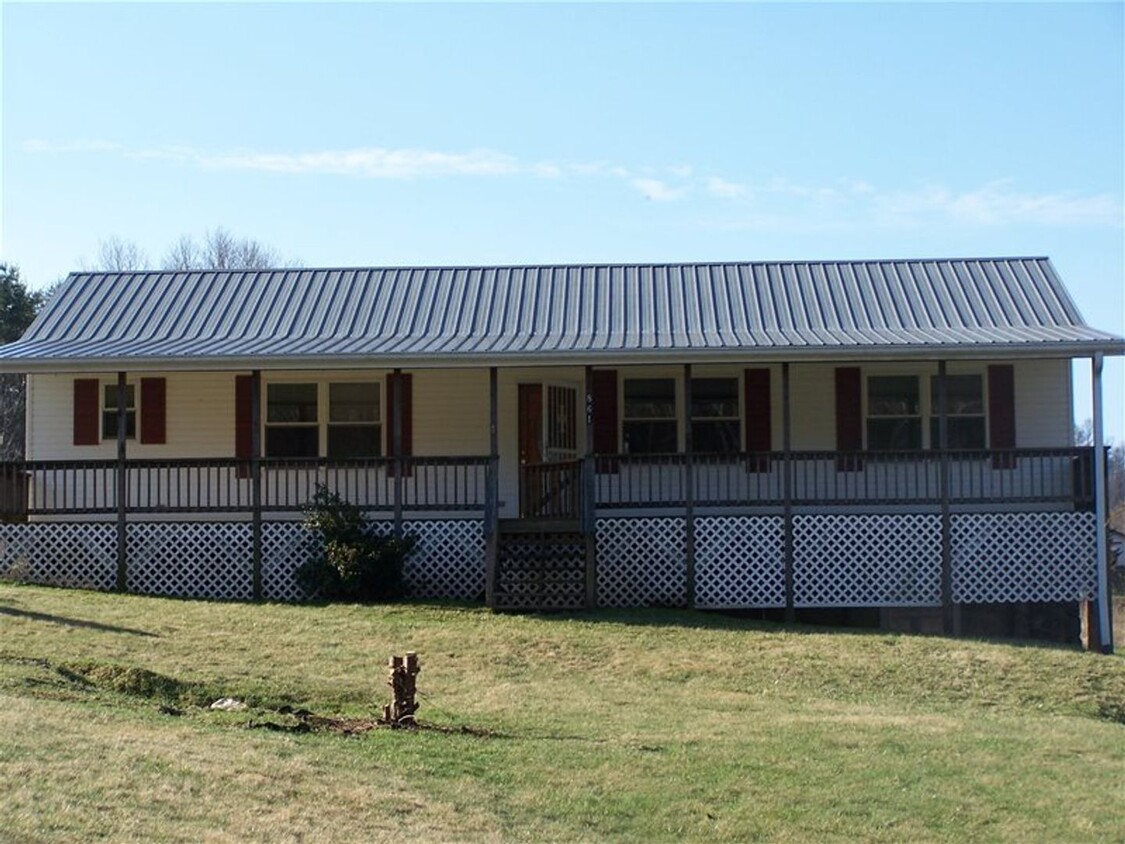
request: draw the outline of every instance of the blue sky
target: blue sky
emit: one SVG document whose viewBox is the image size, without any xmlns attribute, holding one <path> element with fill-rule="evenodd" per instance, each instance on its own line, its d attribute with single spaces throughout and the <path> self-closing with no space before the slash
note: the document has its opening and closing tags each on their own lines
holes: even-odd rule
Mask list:
<svg viewBox="0 0 1125 844">
<path fill-rule="evenodd" d="M 137 242 L 157 265 L 176 237 L 218 226 L 265 242 L 306 265 L 409 264 L 1050 255 L 1089 323 L 1125 334 L 1125 77 L 1123 4 L 502 5 L 264 4 L 4 4 L 0 7 L 3 55 L 1 258 L 18 263 L 28 283 L 43 287 L 95 257 L 99 240 L 113 235 Z M 1125 437 L 1125 370 L 1118 359 L 1107 368 L 1107 422 L 1111 435 Z M 1076 370 L 1077 417 L 1089 416 L 1089 366 Z"/>
</svg>

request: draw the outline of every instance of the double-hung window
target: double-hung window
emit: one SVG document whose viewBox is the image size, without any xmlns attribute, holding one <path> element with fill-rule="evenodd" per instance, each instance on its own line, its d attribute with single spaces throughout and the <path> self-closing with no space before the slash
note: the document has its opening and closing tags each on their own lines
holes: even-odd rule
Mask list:
<svg viewBox="0 0 1125 844">
<path fill-rule="evenodd" d="M 693 450 L 700 453 L 738 453 L 741 449 L 738 378 L 693 378 L 691 382 L 691 429 Z"/>
<path fill-rule="evenodd" d="M 624 380 L 623 393 L 624 402 L 622 418 L 622 429 L 625 453 L 633 454 L 673 453 L 677 451 L 678 443 L 676 412 L 675 379 L 671 378 L 629 378 Z"/>
<path fill-rule="evenodd" d="M 319 450 L 318 383 L 278 383 L 267 385 L 265 432 L 265 456 L 270 457 L 318 457 Z"/>
<path fill-rule="evenodd" d="M 977 374 L 946 375 L 947 417 L 947 434 L 948 448 L 968 450 L 984 449 L 986 441 L 982 375 Z M 940 448 L 939 427 L 939 407 L 938 378 L 934 375 L 931 379 L 930 430 L 931 448 Z"/>
<path fill-rule="evenodd" d="M 116 440 L 118 429 L 117 383 L 103 384 L 102 433 L 103 440 Z M 126 439 L 134 439 L 136 435 L 136 417 L 135 384 L 127 384 L 125 392 L 126 418 Z"/>
<path fill-rule="evenodd" d="M 380 455 L 381 435 L 381 408 L 379 384 L 375 382 L 320 382 L 267 384 L 266 391 L 265 454 L 269 457 L 316 457 L 323 454 L 332 458 L 374 457 Z"/>
<path fill-rule="evenodd" d="M 375 382 L 342 382 L 328 384 L 329 404 L 327 439 L 327 456 L 334 458 L 361 458 L 378 456 L 380 452 L 381 437 L 379 384 Z"/>
<path fill-rule="evenodd" d="M 913 450 L 922 448 L 922 423 L 919 378 L 913 375 L 873 376 L 867 378 L 867 410 L 866 429 L 868 450 L 877 451 Z"/>
</svg>

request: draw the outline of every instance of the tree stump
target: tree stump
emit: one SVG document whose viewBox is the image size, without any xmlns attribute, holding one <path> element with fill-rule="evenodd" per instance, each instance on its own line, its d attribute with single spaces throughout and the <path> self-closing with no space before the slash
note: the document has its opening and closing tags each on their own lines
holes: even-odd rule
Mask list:
<svg viewBox="0 0 1125 844">
<path fill-rule="evenodd" d="M 415 716 L 418 706 L 415 699 L 416 693 L 416 676 L 421 670 L 416 652 L 407 652 L 405 657 L 391 656 L 388 661 L 389 678 L 388 683 L 392 690 L 392 702 L 383 707 L 383 721 L 393 727 L 409 727 L 415 725 Z"/>
</svg>

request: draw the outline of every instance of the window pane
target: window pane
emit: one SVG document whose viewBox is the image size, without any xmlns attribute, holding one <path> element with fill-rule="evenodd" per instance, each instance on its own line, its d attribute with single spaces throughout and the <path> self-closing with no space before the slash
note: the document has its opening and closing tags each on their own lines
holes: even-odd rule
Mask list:
<svg viewBox="0 0 1125 844">
<path fill-rule="evenodd" d="M 870 376 L 868 380 L 868 416 L 907 416 L 918 415 L 920 411 L 918 378 L 914 376 Z"/>
<path fill-rule="evenodd" d="M 300 427 L 267 427 L 265 438 L 265 452 L 267 457 L 318 457 L 318 429 L 313 426 L 302 426 Z"/>
<path fill-rule="evenodd" d="M 317 384 L 269 384 L 267 388 L 267 414 L 266 421 L 272 423 L 297 423 L 317 421 Z"/>
<path fill-rule="evenodd" d="M 675 379 L 626 379 L 624 383 L 624 418 L 628 419 L 675 418 Z"/>
<path fill-rule="evenodd" d="M 357 458 L 376 457 L 380 455 L 381 435 L 381 425 L 331 425 L 328 430 L 328 456 L 332 458 Z"/>
<path fill-rule="evenodd" d="M 329 385 L 329 422 L 378 422 L 380 418 L 379 384 L 372 382 L 361 383 L 333 383 Z"/>
<path fill-rule="evenodd" d="M 692 380 L 691 414 L 693 418 L 738 417 L 739 413 L 738 398 L 738 384 L 736 378 L 701 378 Z"/>
<path fill-rule="evenodd" d="M 104 402 L 103 406 L 106 411 L 112 410 L 116 411 L 117 407 L 117 384 L 106 384 L 104 387 Z M 131 409 L 135 408 L 135 385 L 131 384 L 126 384 L 126 408 Z"/>
<path fill-rule="evenodd" d="M 625 422 L 623 428 L 625 452 L 632 454 L 670 453 L 677 451 L 677 433 L 675 421 L 645 421 L 643 422 Z"/>
<path fill-rule="evenodd" d="M 116 439 L 117 435 L 117 412 L 115 408 L 111 411 L 103 412 L 102 425 L 103 439 Z M 133 410 L 127 410 L 126 415 L 126 439 L 135 439 L 136 419 L 136 412 Z"/>
<path fill-rule="evenodd" d="M 921 418 L 889 419 L 867 419 L 867 429 L 868 449 L 873 451 L 884 450 L 912 450 L 921 448 Z"/>
<path fill-rule="evenodd" d="M 985 448 L 985 425 L 983 415 L 974 417 L 947 417 L 948 447 L 951 449 L 976 450 Z M 931 417 L 931 448 L 940 448 L 938 427 L 939 421 L 937 417 Z"/>
<path fill-rule="evenodd" d="M 702 453 L 736 453 L 741 450 L 740 433 L 740 425 L 738 421 L 693 421 L 692 426 L 693 447 L 694 451 Z"/>
<path fill-rule="evenodd" d="M 947 415 L 971 415 L 984 413 L 982 379 L 981 375 L 947 375 Z M 938 377 L 931 377 L 931 411 L 935 416 L 939 413 L 938 396 Z"/>
</svg>

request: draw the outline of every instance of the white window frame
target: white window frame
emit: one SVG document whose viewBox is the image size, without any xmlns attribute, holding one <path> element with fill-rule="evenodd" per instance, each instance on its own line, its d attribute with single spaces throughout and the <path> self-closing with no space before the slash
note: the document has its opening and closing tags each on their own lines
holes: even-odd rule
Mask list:
<svg viewBox="0 0 1125 844">
<path fill-rule="evenodd" d="M 381 458 L 386 456 L 383 443 L 386 409 L 385 373 L 337 374 L 313 378 L 303 377 L 298 373 L 288 373 L 283 377 L 274 378 L 263 382 L 263 398 L 261 418 L 261 439 L 264 455 L 266 451 L 266 437 L 267 427 L 313 427 L 312 423 L 268 423 L 268 393 L 270 386 L 285 385 L 315 385 L 317 389 L 317 458 L 326 458 L 328 454 L 328 432 L 331 425 L 345 425 L 368 424 L 378 429 L 377 441 Z M 375 386 L 378 398 L 377 421 L 370 423 L 331 423 L 330 418 L 330 385 L 344 383 L 369 383 Z"/>
<path fill-rule="evenodd" d="M 103 441 L 116 442 L 117 438 L 116 433 L 111 435 L 107 433 L 106 419 L 108 414 L 112 414 L 116 417 L 117 409 L 111 410 L 106 406 L 111 393 L 116 397 L 117 380 L 100 380 L 100 404 L 99 427 L 100 439 Z M 131 390 L 133 398 L 131 406 L 127 403 L 126 407 L 127 415 L 131 412 L 134 417 L 133 434 L 128 434 L 128 426 L 126 422 L 126 441 L 137 441 L 139 434 L 141 421 L 140 416 L 139 385 L 133 381 L 126 381 L 127 395 Z"/>
</svg>

